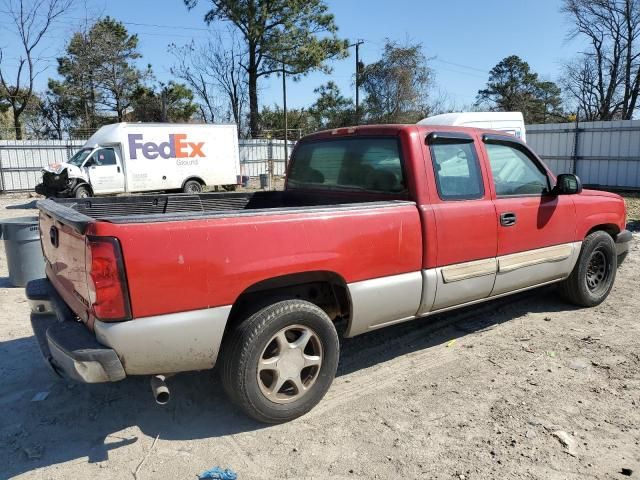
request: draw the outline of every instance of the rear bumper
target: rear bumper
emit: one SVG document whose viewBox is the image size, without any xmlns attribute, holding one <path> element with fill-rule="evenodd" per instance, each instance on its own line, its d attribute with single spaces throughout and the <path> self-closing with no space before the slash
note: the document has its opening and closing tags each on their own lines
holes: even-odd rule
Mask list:
<svg viewBox="0 0 640 480">
<path fill-rule="evenodd" d="M 94 332 L 89 331 L 83 323 L 79 322 L 47 279 L 40 279 L 28 283 L 26 290 L 32 311 L 31 322 L 43 356 L 56 373 L 87 383 L 111 382 L 120 380 L 129 375 L 151 375 L 210 369 L 215 365 L 231 306 L 225 306 L 142 318 L 121 322 L 94 322 Z"/>
<path fill-rule="evenodd" d="M 93 383 L 112 382 L 124 379 L 126 375 L 124 368 L 116 352 L 112 349 L 100 344 L 82 322 L 78 321 L 51 285 L 47 279 L 38 279 L 27 284 L 26 294 L 31 306 L 31 324 L 42 354 L 45 360 L 55 373 L 85 383 Z"/>
<path fill-rule="evenodd" d="M 627 253 L 630 247 L 631 242 L 633 237 L 631 232 L 627 230 L 624 230 L 617 235 L 615 239 L 616 253 L 619 257 L 622 255 Z"/>
</svg>

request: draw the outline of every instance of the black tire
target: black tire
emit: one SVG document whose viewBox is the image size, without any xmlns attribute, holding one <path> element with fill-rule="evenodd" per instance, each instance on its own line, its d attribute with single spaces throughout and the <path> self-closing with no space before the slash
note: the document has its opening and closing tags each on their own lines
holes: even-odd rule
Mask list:
<svg viewBox="0 0 640 480">
<path fill-rule="evenodd" d="M 189 180 L 184 184 L 183 189 L 183 193 L 192 194 L 197 194 L 202 192 L 203 188 L 202 184 L 199 181 L 195 180 Z"/>
<path fill-rule="evenodd" d="M 568 278 L 560 284 L 560 291 L 564 298 L 576 305 L 583 307 L 591 307 L 602 303 L 608 296 L 614 284 L 617 267 L 617 260 L 615 244 L 611 236 L 603 231 L 596 231 L 587 236 L 582 245 L 580 255 L 572 272 Z"/>
<path fill-rule="evenodd" d="M 336 330 L 332 322 L 325 312 L 312 303 L 301 300 L 284 300 L 263 308 L 236 326 L 230 331 L 222 346 L 219 365 L 222 384 L 230 399 L 251 417 L 261 422 L 274 424 L 290 421 L 307 413 L 321 400 L 329 388 L 335 376 L 339 355 L 339 342 Z M 276 338 L 282 331 L 284 335 L 294 334 L 297 328 L 316 334 L 305 344 L 320 351 L 319 357 L 307 355 L 307 347 L 296 350 L 307 358 L 320 358 L 319 366 L 303 367 L 297 375 L 299 381 L 302 377 L 301 385 L 308 381 L 308 388 L 300 391 L 288 379 L 275 393 L 275 397 L 269 398 L 264 392 L 269 380 L 264 378 L 265 373 L 269 376 L 269 369 L 258 372 L 258 363 L 282 357 L 282 351 L 275 353 L 273 357 L 264 360 L 269 348 L 278 347 L 279 343 Z M 303 336 L 299 337 L 287 338 L 291 347 Z M 274 372 L 272 379 L 274 385 L 278 382 Z"/>
<path fill-rule="evenodd" d="M 86 186 L 85 185 L 81 185 L 76 188 L 76 189 L 74 193 L 75 198 L 86 198 L 91 197 L 91 193 L 90 189 Z"/>
</svg>

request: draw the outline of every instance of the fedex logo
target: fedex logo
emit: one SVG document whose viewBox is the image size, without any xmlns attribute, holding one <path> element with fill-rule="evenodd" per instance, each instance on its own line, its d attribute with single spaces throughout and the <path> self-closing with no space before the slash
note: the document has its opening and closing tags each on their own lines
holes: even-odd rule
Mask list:
<svg viewBox="0 0 640 480">
<path fill-rule="evenodd" d="M 170 134 L 168 141 L 157 144 L 153 142 L 142 142 L 143 134 L 129 134 L 128 137 L 129 150 L 131 159 L 138 159 L 138 150 L 140 150 L 143 157 L 147 159 L 155 159 L 159 157 L 164 159 L 175 158 L 200 157 L 204 157 L 202 150 L 204 142 L 194 143 L 196 142 L 187 142 L 187 134 Z"/>
</svg>

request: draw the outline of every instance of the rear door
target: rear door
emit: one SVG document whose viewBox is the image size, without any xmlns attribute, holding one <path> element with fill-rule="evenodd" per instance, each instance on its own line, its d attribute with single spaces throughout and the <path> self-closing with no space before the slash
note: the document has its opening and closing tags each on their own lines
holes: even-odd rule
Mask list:
<svg viewBox="0 0 640 480">
<path fill-rule="evenodd" d="M 431 132 L 426 138 L 427 154 L 427 175 L 433 187 L 428 195 L 435 220 L 435 228 L 425 232 L 426 236 L 425 243 L 432 242 L 435 236 L 437 246 L 436 267 L 425 270 L 426 296 L 433 295 L 432 311 L 488 297 L 493 287 L 496 272 L 497 221 L 486 170 L 477 153 L 477 143 L 475 137 L 466 132 Z M 428 312 L 428 303 L 423 302 L 422 313 Z"/>
<path fill-rule="evenodd" d="M 482 136 L 484 147 L 483 151 L 491 171 L 491 186 L 494 191 L 494 202 L 499 220 L 497 257 L 498 261 L 498 272 L 492 296 L 555 280 L 569 274 L 579 250 L 572 242 L 575 237 L 576 219 L 574 204 L 570 196 L 551 194 L 552 178 L 542 163 L 526 145 L 509 136 L 486 134 Z"/>
<path fill-rule="evenodd" d="M 124 175 L 120 153 L 118 148 L 114 147 L 104 147 L 96 150 L 91 157 L 84 165 L 88 172 L 91 185 L 95 194 L 119 193 L 124 191 Z"/>
</svg>

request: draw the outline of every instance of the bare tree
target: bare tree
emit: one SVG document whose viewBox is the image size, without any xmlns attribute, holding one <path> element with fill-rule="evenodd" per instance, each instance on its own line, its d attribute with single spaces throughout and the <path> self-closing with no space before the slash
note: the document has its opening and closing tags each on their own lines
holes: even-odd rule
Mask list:
<svg viewBox="0 0 640 480">
<path fill-rule="evenodd" d="M 13 114 L 13 122 L 17 139 L 22 139 L 22 126 L 20 117 L 29 105 L 34 93 L 34 85 L 37 75 L 42 72 L 38 69 L 39 59 L 36 52 L 38 46 L 57 19 L 67 11 L 72 4 L 74 0 L 5 0 L 3 6 L 7 16 L 15 28 L 21 45 L 21 51 L 13 68 L 13 80 L 9 79 L 10 72 L 7 64 L 9 59 L 5 57 L 4 50 L 0 47 L 0 85 Z"/>
<path fill-rule="evenodd" d="M 580 59 L 569 64 L 565 68 L 564 86 L 576 103 L 581 115 L 593 120 L 632 119 L 637 106 L 640 93 L 640 0 L 564 0 L 563 10 L 574 22 L 574 29 L 571 33 L 571 37 L 586 37 L 589 43 L 589 49 L 583 53 Z"/>
<path fill-rule="evenodd" d="M 242 66 L 246 61 L 246 53 L 233 31 L 229 30 L 230 41 L 224 42 L 221 33 L 199 46 L 195 42 L 179 47 L 174 44 L 170 45 L 169 50 L 176 59 L 176 64 L 170 69 L 172 73 L 186 82 L 197 95 L 201 103 L 201 110 L 206 121 L 215 122 L 220 114 L 220 102 L 216 99 L 220 93 L 225 97 L 230 120 L 237 124 L 239 131 L 242 131 L 244 114 L 248 98 L 248 87 L 246 70 Z"/>
</svg>

